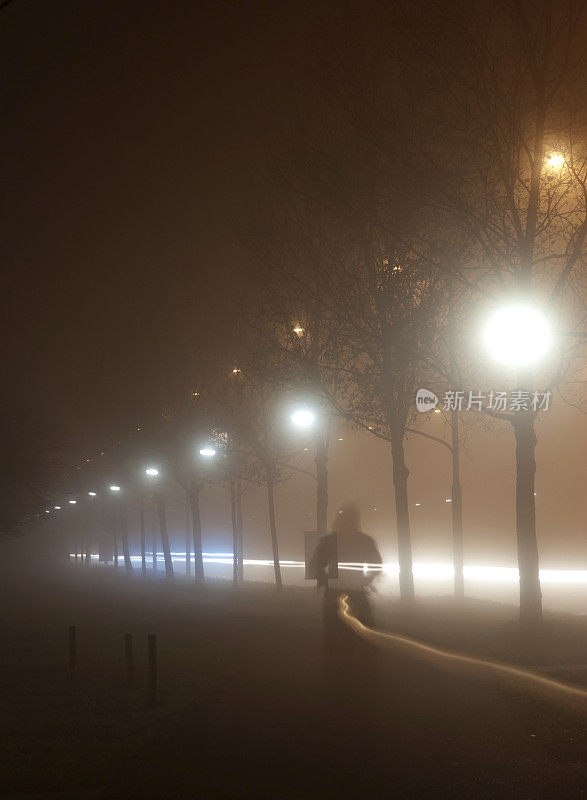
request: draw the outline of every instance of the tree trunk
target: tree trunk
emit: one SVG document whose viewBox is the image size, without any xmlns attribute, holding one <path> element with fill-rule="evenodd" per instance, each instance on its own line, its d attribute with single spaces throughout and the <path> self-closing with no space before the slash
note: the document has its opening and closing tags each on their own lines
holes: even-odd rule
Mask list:
<svg viewBox="0 0 587 800">
<path fill-rule="evenodd" d="M 156 497 L 157 508 L 159 520 L 161 539 L 165 565 L 166 578 L 170 581 L 174 579 L 173 565 L 171 555 L 166 516 L 166 509 L 165 500 L 162 494 L 158 494 Z"/>
<path fill-rule="evenodd" d="M 415 596 L 412 566 L 412 556 L 408 498 L 407 488 L 409 471 L 405 463 L 403 431 L 396 433 L 392 433 L 391 445 L 393 468 L 393 477 L 395 498 L 398 544 L 399 578 L 400 596 L 402 600 L 410 602 L 414 600 Z"/>
<path fill-rule="evenodd" d="M 127 521 L 127 510 L 125 504 L 122 502 L 120 509 L 120 524 L 122 547 L 125 567 L 127 574 L 132 575 L 133 571 L 132 560 L 131 562 L 128 538 Z"/>
<path fill-rule="evenodd" d="M 542 621 L 542 599 L 539 572 L 539 559 L 536 533 L 534 483 L 536 468 L 535 455 L 536 437 L 534 429 L 535 412 L 522 410 L 515 413 L 512 422 L 514 428 L 516 444 L 516 526 L 520 590 L 520 623 L 527 628 L 537 627 Z"/>
<path fill-rule="evenodd" d="M 317 473 L 316 514 L 317 532 L 319 536 L 326 536 L 328 529 L 327 515 L 328 511 L 328 473 L 327 469 L 328 455 L 328 441 L 322 430 L 317 434 L 316 443 L 316 454 L 315 461 Z"/>
<path fill-rule="evenodd" d="M 152 542 L 152 571 L 156 572 L 158 568 L 158 561 L 157 552 L 158 544 L 156 532 L 156 522 L 155 518 L 156 514 L 156 507 L 152 509 L 152 534 L 151 538 Z"/>
<path fill-rule="evenodd" d="M 243 489 L 242 488 L 242 482 L 239 478 L 237 485 L 237 531 L 238 535 L 237 539 L 238 545 L 238 577 L 239 581 L 244 581 L 244 542 L 243 527 L 242 504 Z"/>
<path fill-rule="evenodd" d="M 274 472 L 272 463 L 266 463 L 266 474 L 268 501 L 269 519 L 275 579 L 277 591 L 281 591 L 282 587 L 282 581 L 279 558 L 277 528 L 276 521 L 274 495 Z"/>
<path fill-rule="evenodd" d="M 141 494 L 140 499 L 140 538 L 141 560 L 141 572 L 144 577 L 146 574 L 146 546 L 145 523 L 144 494 Z"/>
<path fill-rule="evenodd" d="M 454 579 L 454 594 L 457 599 L 464 599 L 464 562 L 462 516 L 462 490 L 460 480 L 459 418 L 459 412 L 454 409 L 451 413 L 452 457 L 452 485 L 451 502 L 453 549 Z"/>
<path fill-rule="evenodd" d="M 190 509 L 189 498 L 186 507 L 186 515 L 185 538 L 185 571 L 186 577 L 191 575 L 191 545 L 190 522 Z"/>
<path fill-rule="evenodd" d="M 192 529 L 194 549 L 194 573 L 196 583 L 203 583 L 205 579 L 203 563 L 202 542 L 202 532 L 199 502 L 199 489 L 193 481 L 190 488 L 189 498 L 192 520 Z"/>
<path fill-rule="evenodd" d="M 239 573 L 238 568 L 238 536 L 237 513 L 236 506 L 237 502 L 236 495 L 236 489 L 235 482 L 231 480 L 230 490 L 231 512 L 231 516 L 233 537 L 233 583 L 236 585 L 238 581 L 238 577 Z"/>
<path fill-rule="evenodd" d="M 328 473 L 327 469 L 329 436 L 328 435 L 329 427 L 325 429 L 320 426 L 316 433 L 315 444 L 316 442 L 316 454 L 315 458 L 316 470 L 316 530 L 318 537 L 325 537 L 328 532 L 328 522 L 327 518 L 328 510 Z M 321 588 L 328 589 L 328 578 L 325 573 L 322 579 L 317 585 L 317 591 Z"/>
<path fill-rule="evenodd" d="M 451 504 L 453 549 L 454 585 L 454 594 L 457 599 L 464 599 L 464 562 L 462 516 L 462 490 L 460 477 L 459 411 L 454 409 L 451 413 L 451 443 L 452 465 L 452 481 Z M 456 390 L 459 383 L 455 349 L 456 341 L 456 333 L 453 313 L 449 315 L 448 334 L 451 386 Z"/>
</svg>

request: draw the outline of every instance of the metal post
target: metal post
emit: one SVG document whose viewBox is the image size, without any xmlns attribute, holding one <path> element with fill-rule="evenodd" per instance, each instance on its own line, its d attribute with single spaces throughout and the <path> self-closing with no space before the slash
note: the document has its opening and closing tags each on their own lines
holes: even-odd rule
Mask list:
<svg viewBox="0 0 587 800">
<path fill-rule="evenodd" d="M 157 703 L 157 649 L 156 634 L 148 634 L 148 705 L 154 707 Z"/>
<path fill-rule="evenodd" d="M 131 687 L 134 682 L 134 662 L 133 655 L 132 634 L 126 633 L 124 637 L 125 662 L 126 666 L 126 686 Z"/>
<path fill-rule="evenodd" d="M 72 681 L 75 681 L 77 663 L 76 640 L 76 626 L 70 625 L 68 629 L 68 666 L 69 676 Z"/>
</svg>

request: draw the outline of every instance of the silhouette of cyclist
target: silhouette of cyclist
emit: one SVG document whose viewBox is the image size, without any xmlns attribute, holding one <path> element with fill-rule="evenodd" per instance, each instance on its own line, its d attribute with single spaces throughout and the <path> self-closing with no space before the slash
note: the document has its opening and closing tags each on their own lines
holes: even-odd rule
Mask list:
<svg viewBox="0 0 587 800">
<path fill-rule="evenodd" d="M 312 574 L 316 577 L 319 587 L 324 587 L 323 606 L 325 656 L 326 671 L 338 671 L 344 666 L 357 667 L 370 665 L 367 652 L 368 646 L 338 616 L 338 602 L 341 595 L 348 595 L 351 611 L 364 625 L 373 626 L 373 615 L 368 595 L 372 582 L 381 572 L 382 558 L 375 542 L 369 535 L 360 532 L 360 516 L 358 508 L 351 503 L 338 510 L 333 526 L 333 532 L 321 538 L 310 563 Z"/>
</svg>

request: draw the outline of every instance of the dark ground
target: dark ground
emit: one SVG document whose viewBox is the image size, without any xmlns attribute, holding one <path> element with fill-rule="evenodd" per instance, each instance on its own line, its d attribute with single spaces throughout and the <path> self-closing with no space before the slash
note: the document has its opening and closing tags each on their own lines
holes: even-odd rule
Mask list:
<svg viewBox="0 0 587 800">
<path fill-rule="evenodd" d="M 313 590 L 290 589 L 280 599 L 267 587 L 249 586 L 236 592 L 216 584 L 200 595 L 185 585 L 169 590 L 159 581 L 126 583 L 97 569 L 73 583 L 70 572 L 66 580 L 41 583 L 15 576 L 4 581 L 2 641 L 2 798 L 49 797 L 86 798 L 297 798 L 587 798 L 587 721 L 492 677 L 446 671 L 389 653 L 380 653 L 369 674 L 341 667 L 326 687 L 323 669 L 320 606 Z M 145 634 L 158 634 L 161 703 L 154 709 L 146 708 Z M 66 678 L 66 633 L 68 624 L 77 624 L 80 662 L 75 687 Z M 123 633 L 133 632 L 136 664 L 135 687 L 124 688 Z M 442 611 L 440 624 L 438 605 L 410 624 L 420 633 L 428 625 L 440 640 L 451 609 Z M 490 616 L 487 603 L 468 616 L 471 631 Z M 498 627 L 511 650 L 511 622 L 500 620 Z M 393 607 L 378 624 L 403 623 Z M 490 651 L 500 639 L 498 635 L 486 637 Z M 467 637 L 462 619 L 459 625 L 461 645 Z M 471 651 L 481 649 L 478 632 Z"/>
</svg>

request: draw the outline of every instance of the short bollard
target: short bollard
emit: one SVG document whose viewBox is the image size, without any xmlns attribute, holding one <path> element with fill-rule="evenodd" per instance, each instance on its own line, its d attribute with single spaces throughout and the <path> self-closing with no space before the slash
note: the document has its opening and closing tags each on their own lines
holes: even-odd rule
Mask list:
<svg viewBox="0 0 587 800">
<path fill-rule="evenodd" d="M 76 646 L 76 627 L 72 625 L 68 627 L 68 671 L 70 680 L 74 681 L 76 676 L 77 659 Z"/>
<path fill-rule="evenodd" d="M 157 704 L 157 648 L 156 635 L 150 634 L 148 638 L 148 705 L 152 707 Z"/>
<path fill-rule="evenodd" d="M 134 666 L 133 653 L 132 634 L 126 633 L 124 637 L 125 662 L 126 666 L 126 678 L 125 685 L 130 688 L 134 683 Z"/>
</svg>

